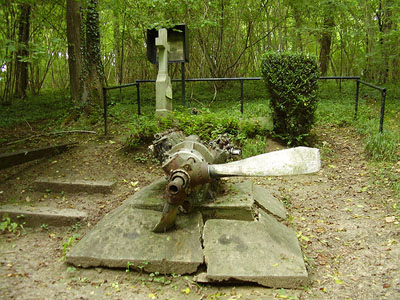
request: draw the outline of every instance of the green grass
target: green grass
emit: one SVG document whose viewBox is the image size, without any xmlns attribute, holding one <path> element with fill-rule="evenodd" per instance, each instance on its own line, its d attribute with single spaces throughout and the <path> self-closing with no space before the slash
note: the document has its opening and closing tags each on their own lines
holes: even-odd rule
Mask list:
<svg viewBox="0 0 400 300">
<path fill-rule="evenodd" d="M 51 121 L 53 126 L 58 122 L 67 114 L 71 104 L 68 99 L 68 91 L 52 90 L 43 90 L 40 95 L 29 95 L 25 100 L 17 100 L 11 105 L 0 105 L 0 128 L 10 128 L 19 124 L 28 122 L 29 123 L 41 120 Z"/>
<path fill-rule="evenodd" d="M 198 134 L 205 140 L 213 139 L 219 134 L 228 134 L 237 145 L 242 148 L 244 157 L 255 155 L 264 151 L 266 146 L 266 137 L 271 134 L 272 124 L 268 96 L 264 82 L 260 81 L 244 82 L 244 114 L 240 114 L 240 82 L 229 82 L 216 92 L 212 83 L 202 82 L 192 82 L 186 84 L 186 108 L 182 107 L 180 83 L 173 83 L 174 107 L 174 120 L 164 119 L 159 123 L 154 119 L 155 103 L 155 92 L 154 83 L 146 83 L 140 85 L 142 117 L 137 115 L 137 99 L 135 86 L 120 90 L 112 90 L 108 92 L 110 124 L 121 132 L 129 133 L 128 146 L 137 147 L 142 143 L 151 141 L 155 133 L 174 126 L 184 130 L 186 134 Z M 320 81 L 319 102 L 316 117 L 316 126 L 353 127 L 364 138 L 365 154 L 380 170 L 378 180 L 390 185 L 400 197 L 400 177 L 398 173 L 400 156 L 400 88 L 396 85 L 387 85 L 387 93 L 383 135 L 378 133 L 379 125 L 381 98 L 380 92 L 362 85 L 360 91 L 358 118 L 354 119 L 355 81 L 343 81 L 340 91 L 336 81 Z M 40 95 L 30 96 L 22 101 L 16 101 L 10 106 L 1 106 L 0 115 L 0 128 L 6 130 L 17 125 L 41 121 L 41 126 L 58 128 L 65 117 L 73 108 L 69 100 L 68 91 L 43 90 Z M 92 118 L 82 125 L 86 128 L 104 125 L 100 109 Z"/>
</svg>

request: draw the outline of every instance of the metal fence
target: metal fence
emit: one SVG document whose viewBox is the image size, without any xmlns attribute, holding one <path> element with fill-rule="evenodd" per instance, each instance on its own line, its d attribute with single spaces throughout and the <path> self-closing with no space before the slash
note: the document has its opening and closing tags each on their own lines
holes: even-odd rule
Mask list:
<svg viewBox="0 0 400 300">
<path fill-rule="evenodd" d="M 367 82 L 363 81 L 360 76 L 321 76 L 320 80 L 356 80 L 356 86 L 355 107 L 354 118 L 356 119 L 358 114 L 359 94 L 360 83 L 372 88 L 379 90 L 382 98 L 381 103 L 379 131 L 381 134 L 383 131 L 383 124 L 385 108 L 386 88 L 380 87 Z M 183 76 L 183 79 L 172 79 L 172 82 L 182 82 L 182 106 L 186 106 L 185 82 L 201 82 L 224 81 L 240 81 L 240 86 L 241 90 L 240 95 L 241 112 L 243 115 L 244 109 L 244 81 L 253 81 L 262 80 L 262 77 L 247 77 L 225 78 L 191 78 L 185 79 Z M 107 108 L 108 104 L 107 97 L 107 91 L 109 90 L 126 88 L 127 87 L 136 86 L 137 90 L 137 101 L 138 115 L 141 115 L 140 85 L 146 83 L 153 83 L 157 81 L 154 79 L 147 80 L 137 80 L 136 82 L 117 86 L 107 87 L 103 87 L 104 109 L 104 134 L 107 135 Z"/>
</svg>

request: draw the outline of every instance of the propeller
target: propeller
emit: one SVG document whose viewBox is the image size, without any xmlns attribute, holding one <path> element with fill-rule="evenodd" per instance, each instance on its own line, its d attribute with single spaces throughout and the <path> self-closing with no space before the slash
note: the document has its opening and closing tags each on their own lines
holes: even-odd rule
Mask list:
<svg viewBox="0 0 400 300">
<path fill-rule="evenodd" d="M 186 151 L 177 152 L 163 167 L 169 178 L 165 193 L 166 202 L 164 207 L 162 216 L 160 220 L 153 230 L 155 232 L 164 232 L 173 227 L 179 208 L 195 186 L 209 182 L 213 178 L 240 176 L 251 177 L 282 176 L 308 174 L 318 172 L 321 165 L 319 149 L 304 147 L 298 147 L 266 153 L 238 161 L 222 164 L 208 164 L 203 158 L 196 154 Z"/>
<path fill-rule="evenodd" d="M 209 165 L 209 172 L 211 177 L 222 177 L 243 176 L 247 177 L 278 176 L 297 175 L 313 173 L 320 170 L 320 154 L 318 149 L 305 147 L 297 147 L 288 149 L 266 153 L 238 161 L 223 164 Z"/>
</svg>

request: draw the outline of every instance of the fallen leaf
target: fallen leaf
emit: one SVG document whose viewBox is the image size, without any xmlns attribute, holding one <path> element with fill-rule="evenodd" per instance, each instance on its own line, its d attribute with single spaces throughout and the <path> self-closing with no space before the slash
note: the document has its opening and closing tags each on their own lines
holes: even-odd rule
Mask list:
<svg viewBox="0 0 400 300">
<path fill-rule="evenodd" d="M 395 220 L 395 216 L 389 216 L 391 217 L 386 217 L 385 220 L 387 223 L 393 223 Z"/>
<path fill-rule="evenodd" d="M 191 291 L 189 287 L 186 288 L 181 290 L 182 293 L 185 294 L 189 294 Z"/>
</svg>

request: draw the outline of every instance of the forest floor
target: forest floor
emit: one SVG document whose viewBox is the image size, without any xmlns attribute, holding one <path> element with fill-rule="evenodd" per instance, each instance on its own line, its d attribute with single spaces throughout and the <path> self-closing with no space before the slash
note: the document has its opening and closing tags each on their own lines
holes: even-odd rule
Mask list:
<svg viewBox="0 0 400 300">
<path fill-rule="evenodd" d="M 97 135 L 81 134 L 41 137 L 13 145 L 14 149 L 30 148 L 73 141 L 80 142 L 77 147 L 56 156 L 2 170 L 0 177 L 0 204 L 38 205 L 59 208 L 74 208 L 85 211 L 89 214 L 88 222 L 69 227 L 54 227 L 26 228 L 18 234 L 8 233 L 0 234 L 0 299 L 221 299 L 400 299 L 400 224 L 392 205 L 398 200 L 389 187 L 377 182 L 378 171 L 364 160 L 360 137 L 350 128 L 325 127 L 316 129 L 322 156 L 322 169 L 318 174 L 280 178 L 256 178 L 254 182 L 267 188 L 271 186 L 280 192 L 281 200 L 286 204 L 289 216 L 288 224 L 298 235 L 309 274 L 309 284 L 299 289 L 272 289 L 254 285 L 224 285 L 196 284 L 191 276 L 151 276 L 145 273 L 97 268 L 85 269 L 73 268 L 65 263 L 63 248 L 68 246 L 68 239 L 75 234 L 83 236 L 107 213 L 117 207 L 130 196 L 163 174 L 160 168 L 150 157 L 145 148 L 127 154 L 123 148 L 124 137 L 116 135 L 106 139 Z M 59 177 L 72 179 L 103 180 L 115 181 L 117 185 L 112 194 L 102 195 L 51 193 L 38 193 L 31 188 L 34 180 L 39 177 Z M 22 127 L 7 134 L 16 138 L 27 134 Z M 393 166 L 395 172 L 400 172 L 400 162 Z M 270 142 L 268 150 L 275 150 L 276 144 Z M 0 148 L 1 152 L 10 150 L 10 146 Z M 6 132 L 0 133 L 7 139 Z"/>
</svg>

